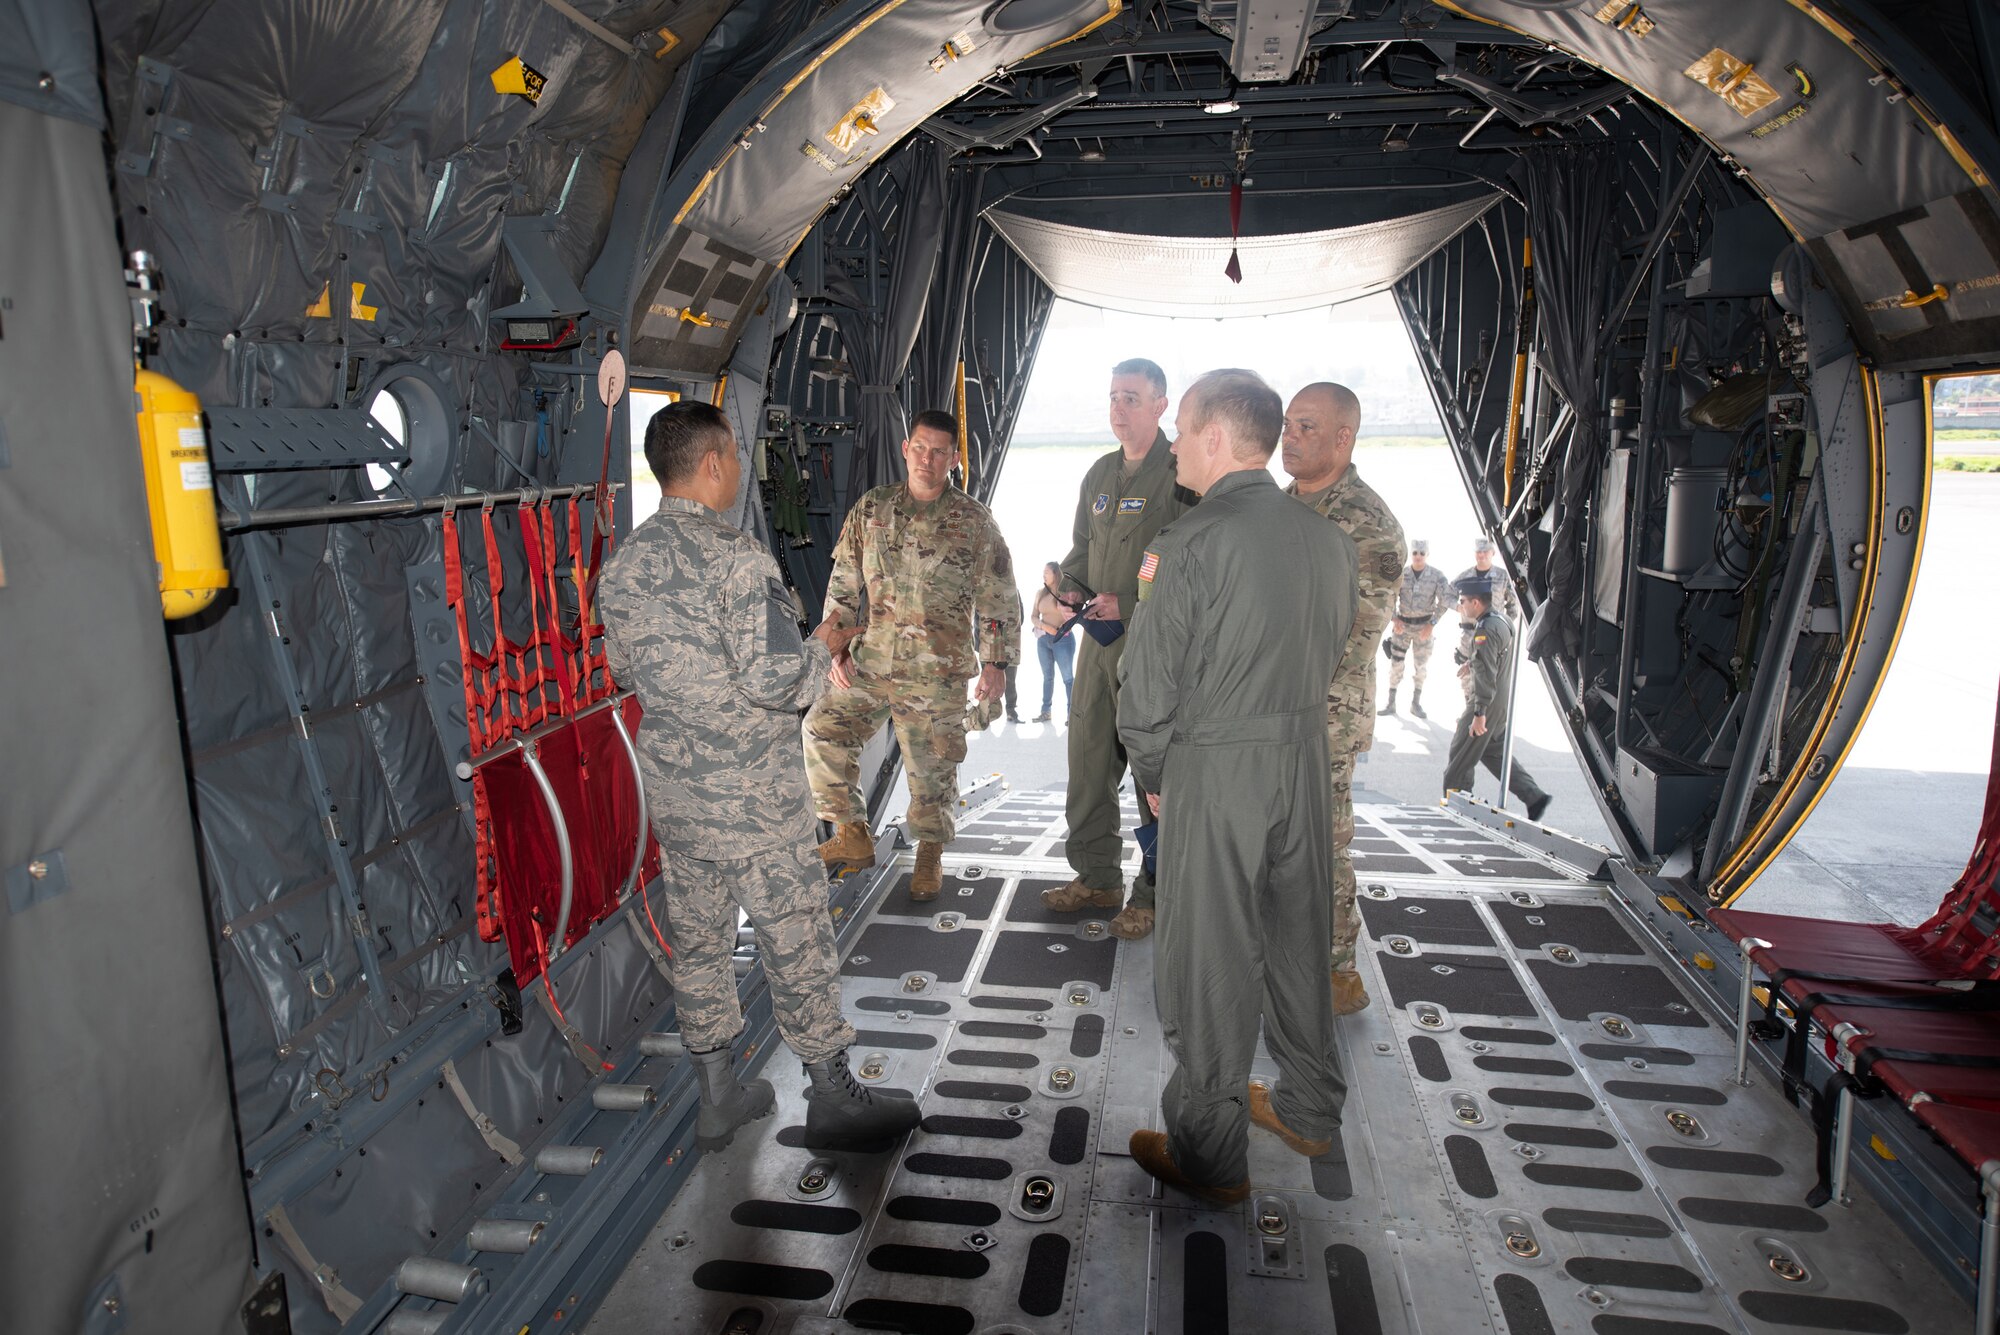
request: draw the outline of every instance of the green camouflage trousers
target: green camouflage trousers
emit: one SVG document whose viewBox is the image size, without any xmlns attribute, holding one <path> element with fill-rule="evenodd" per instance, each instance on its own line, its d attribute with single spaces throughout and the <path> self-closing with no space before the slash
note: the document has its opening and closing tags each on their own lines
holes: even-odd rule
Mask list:
<svg viewBox="0 0 2000 1335">
<path fill-rule="evenodd" d="M 782 1037 L 803 1063 L 823 1060 L 853 1043 L 854 1032 L 842 1013 L 838 965 L 822 866 L 811 843 L 804 841 L 753 858 L 713 862 L 665 852 L 666 934 L 671 947 L 674 990 L 681 1035 L 689 1049 L 709 1049 L 730 1044 L 744 1028 L 732 959 L 737 940 L 738 907 L 748 916 L 766 969 L 776 1024 Z"/>
<path fill-rule="evenodd" d="M 958 799 L 957 766 L 966 756 L 966 695 L 964 682 L 928 683 L 920 686 L 863 678 L 849 688 L 831 690 L 810 709 L 805 722 L 805 766 L 818 817 L 831 822 L 865 822 L 867 817 L 859 786 L 859 753 L 887 716 L 893 720 L 908 779 L 910 800 L 905 829 L 912 839 L 948 844 L 955 834 L 953 815 Z"/>
<path fill-rule="evenodd" d="M 1358 928 L 1356 901 L 1357 885 L 1349 849 L 1355 832 L 1352 792 L 1355 757 L 1350 753 L 1335 756 L 1332 768 L 1333 843 L 1334 847 L 1332 969 L 1336 972 L 1354 971 Z"/>
</svg>

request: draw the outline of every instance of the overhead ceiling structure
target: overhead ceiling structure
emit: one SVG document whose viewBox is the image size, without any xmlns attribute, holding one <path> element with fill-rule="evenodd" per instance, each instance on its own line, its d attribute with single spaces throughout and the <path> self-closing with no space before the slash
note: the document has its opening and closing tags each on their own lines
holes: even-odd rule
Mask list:
<svg viewBox="0 0 2000 1335">
<path fill-rule="evenodd" d="M 1264 316 L 1329 306 L 1384 291 L 1494 205 L 1497 195 L 1402 218 L 1319 232 L 1231 239 L 1140 235 L 1095 230 L 1045 221 L 997 209 L 987 212 L 986 219 L 1059 297 L 1106 309 L 1170 317 Z M 1224 272 L 1231 253 L 1240 256 L 1240 282 Z"/>
</svg>

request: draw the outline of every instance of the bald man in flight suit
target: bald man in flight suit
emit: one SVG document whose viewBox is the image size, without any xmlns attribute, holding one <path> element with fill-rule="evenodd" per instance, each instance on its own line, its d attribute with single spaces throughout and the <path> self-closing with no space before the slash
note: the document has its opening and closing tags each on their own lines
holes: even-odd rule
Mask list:
<svg viewBox="0 0 2000 1335">
<path fill-rule="evenodd" d="M 1212 371 L 1190 386 L 1179 407 L 1175 448 L 1183 484 L 1203 495 L 1201 504 L 1152 541 L 1140 566 L 1140 604 L 1120 670 L 1119 737 L 1160 821 L 1155 984 L 1157 1010 L 1177 1067 L 1162 1096 L 1166 1131 L 1134 1131 L 1129 1151 L 1149 1175 L 1217 1205 L 1248 1196 L 1248 1133 L 1253 1120 L 1300 1153 L 1317 1157 L 1333 1152 L 1344 1096 L 1325 961 L 1332 928 L 1333 820 L 1325 698 L 1357 613 L 1356 543 L 1344 530 L 1279 492 L 1266 467 L 1283 427 L 1283 402 L 1254 372 Z M 1261 1025 L 1266 1046 L 1282 1073 L 1275 1089 L 1248 1083 Z"/>
</svg>

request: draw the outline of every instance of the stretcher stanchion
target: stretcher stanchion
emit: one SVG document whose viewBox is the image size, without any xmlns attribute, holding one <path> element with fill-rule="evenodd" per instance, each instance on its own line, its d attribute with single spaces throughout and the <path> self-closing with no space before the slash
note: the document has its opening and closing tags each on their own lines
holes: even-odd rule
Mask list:
<svg viewBox="0 0 2000 1335">
<path fill-rule="evenodd" d="M 1850 1203 L 1847 1189 L 1854 1116 L 1854 1094 L 1851 1080 L 1842 1080 L 1836 1096 L 1834 1143 L 1830 1182 L 1830 1201 L 1845 1206 Z M 1855 1061 L 1849 1046 L 1850 1040 L 1866 1037 L 1868 1032 L 1848 1022 L 1836 1024 L 1832 1034 L 1837 1065 L 1850 1076 L 1854 1074 Z M 1797 1018 L 1800 1024 L 1809 1023 L 1808 1018 L 1802 1015 Z"/>
<path fill-rule="evenodd" d="M 1751 1007 L 1753 999 L 1753 981 L 1754 967 L 1751 956 L 1754 949 L 1769 949 L 1771 943 L 1760 938 L 1746 937 L 1738 942 L 1741 970 L 1736 1035 L 1736 1058 L 1733 1082 L 1739 1086 L 1746 1086 L 1750 1083 L 1747 1076 L 1747 1061 Z"/>
<path fill-rule="evenodd" d="M 547 979 L 547 969 L 565 950 L 567 928 L 574 897 L 574 861 L 569 833 L 556 792 L 532 744 L 520 746 L 523 761 L 546 804 L 556 835 L 560 872 L 560 902 L 555 929 L 545 948 L 545 986 Z"/>
<path fill-rule="evenodd" d="M 622 709 L 623 702 L 633 694 L 629 690 L 615 696 L 611 712 L 615 729 L 632 768 L 637 806 L 637 835 L 631 868 L 618 897 L 621 903 L 630 896 L 638 884 L 651 831 L 644 779 L 634 741 L 627 728 Z"/>
</svg>

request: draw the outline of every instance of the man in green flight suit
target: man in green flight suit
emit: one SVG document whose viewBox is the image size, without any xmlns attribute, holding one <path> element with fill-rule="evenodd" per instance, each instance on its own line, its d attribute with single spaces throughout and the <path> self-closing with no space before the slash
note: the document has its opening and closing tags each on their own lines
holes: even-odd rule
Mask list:
<svg viewBox="0 0 2000 1335">
<path fill-rule="evenodd" d="M 1470 652 L 1464 668 L 1467 684 L 1467 704 L 1455 727 L 1443 780 L 1443 791 L 1471 790 L 1476 769 L 1481 763 L 1496 776 L 1501 775 L 1512 704 L 1510 686 L 1514 633 L 1506 618 L 1493 606 L 1498 597 L 1493 579 L 1475 571 L 1456 580 L 1459 612 Z M 1552 799 L 1517 760 L 1507 776 L 1510 792 L 1523 803 L 1530 820 L 1539 821 Z"/>
<path fill-rule="evenodd" d="M 1119 663 L 1125 646 L 1121 625 L 1137 603 L 1139 564 L 1148 545 L 1166 524 L 1183 514 L 1196 499 L 1180 486 L 1171 445 L 1159 424 L 1167 405 L 1165 372 L 1150 360 L 1135 358 L 1118 363 L 1112 370 L 1109 418 L 1119 448 L 1100 457 L 1085 475 L 1075 513 L 1072 550 L 1061 564 L 1065 598 L 1086 622 L 1074 670 L 1068 738 L 1067 857 L 1076 875 L 1068 884 L 1042 892 L 1045 905 L 1063 913 L 1086 908 L 1119 909 L 1110 927 L 1122 939 L 1137 940 L 1152 932 L 1154 917 L 1154 885 L 1142 871 L 1125 903 L 1119 795 L 1128 760 L 1117 733 Z M 1153 819 L 1136 776 L 1142 825 Z"/>
<path fill-rule="evenodd" d="M 1154 958 L 1156 1007 L 1177 1067 L 1162 1096 L 1166 1130 L 1133 1132 L 1129 1151 L 1149 1175 L 1220 1205 L 1248 1196 L 1248 1129 L 1253 1120 L 1299 1153 L 1319 1158 L 1334 1153 L 1345 1087 L 1336 1051 L 1326 952 L 1332 929 L 1334 846 L 1326 694 L 1357 614 L 1357 546 L 1344 529 L 1280 493 L 1266 466 L 1284 424 L 1282 400 L 1252 371 L 1210 371 L 1189 387 L 1180 404 L 1175 448 L 1183 482 L 1203 496 L 1199 507 L 1154 539 L 1140 565 L 1139 608 L 1120 669 L 1119 736 L 1160 820 L 1159 921 Z M 1281 1075 L 1276 1087 L 1248 1083 L 1260 1026 Z"/>
</svg>

